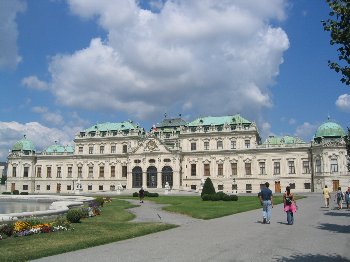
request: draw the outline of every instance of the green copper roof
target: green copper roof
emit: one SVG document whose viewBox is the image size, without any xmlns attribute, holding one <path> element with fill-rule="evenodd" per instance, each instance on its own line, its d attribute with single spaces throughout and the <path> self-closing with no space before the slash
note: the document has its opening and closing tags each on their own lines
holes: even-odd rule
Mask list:
<svg viewBox="0 0 350 262">
<path fill-rule="evenodd" d="M 13 147 L 12 151 L 34 151 L 35 153 L 35 147 L 32 141 L 28 140 L 24 135 L 24 138 L 16 142 Z"/>
<path fill-rule="evenodd" d="M 89 128 L 84 130 L 84 131 L 88 133 L 91 132 L 98 131 L 102 132 L 107 131 L 120 131 L 134 129 L 140 128 L 138 126 L 129 121 L 125 121 L 123 122 L 115 123 L 105 122 L 107 123 L 97 124 Z"/>
<path fill-rule="evenodd" d="M 264 143 L 265 144 L 275 145 L 290 144 L 296 144 L 305 143 L 304 141 L 297 137 L 288 136 L 284 136 L 280 137 L 270 136 L 269 139 L 268 137 Z"/>
<path fill-rule="evenodd" d="M 329 121 L 324 123 L 317 129 L 315 136 L 315 138 L 326 137 L 342 137 L 346 135 L 346 134 L 343 129 L 340 125 L 334 122 Z"/>
<path fill-rule="evenodd" d="M 50 146 L 44 151 L 47 153 L 74 153 L 74 148 L 71 146 L 64 146 L 56 144 Z"/>
<path fill-rule="evenodd" d="M 237 115 L 231 116 L 211 117 L 212 116 L 198 118 L 188 124 L 188 126 L 196 126 L 205 125 L 203 126 L 209 125 L 216 125 L 214 126 L 227 124 L 231 125 L 236 124 L 251 124 L 251 122 L 242 117 L 238 114 Z"/>
</svg>

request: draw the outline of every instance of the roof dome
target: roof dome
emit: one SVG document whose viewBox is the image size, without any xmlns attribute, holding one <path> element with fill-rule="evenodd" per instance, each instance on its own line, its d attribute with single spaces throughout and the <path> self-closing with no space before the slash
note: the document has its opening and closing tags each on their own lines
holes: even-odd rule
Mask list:
<svg viewBox="0 0 350 262">
<path fill-rule="evenodd" d="M 12 151 L 31 151 L 35 152 L 35 148 L 34 143 L 30 140 L 27 139 L 25 135 L 24 138 L 20 140 L 15 143 L 12 149 Z"/>
<path fill-rule="evenodd" d="M 328 121 L 324 123 L 317 129 L 315 136 L 315 138 L 328 137 L 344 137 L 346 134 L 342 127 L 338 124 L 334 122 Z"/>
<path fill-rule="evenodd" d="M 45 151 L 45 152 L 50 154 L 55 153 L 74 153 L 74 148 L 71 146 L 63 146 L 56 143 L 56 141 L 55 140 L 55 144 L 48 147 Z"/>
</svg>

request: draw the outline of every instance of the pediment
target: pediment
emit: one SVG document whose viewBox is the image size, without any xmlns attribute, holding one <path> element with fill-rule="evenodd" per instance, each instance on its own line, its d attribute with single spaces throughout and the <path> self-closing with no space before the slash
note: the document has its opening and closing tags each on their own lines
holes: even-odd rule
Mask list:
<svg viewBox="0 0 350 262">
<path fill-rule="evenodd" d="M 154 138 L 147 138 L 139 143 L 139 144 L 133 152 L 135 154 L 155 153 L 169 153 L 170 151 L 159 139 L 152 137 Z"/>
</svg>

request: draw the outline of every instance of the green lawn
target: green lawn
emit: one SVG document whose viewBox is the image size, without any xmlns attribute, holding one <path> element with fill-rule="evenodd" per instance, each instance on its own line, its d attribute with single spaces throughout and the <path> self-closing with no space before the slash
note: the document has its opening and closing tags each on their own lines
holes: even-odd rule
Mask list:
<svg viewBox="0 0 350 262">
<path fill-rule="evenodd" d="M 135 237 L 173 228 L 176 226 L 157 223 L 132 223 L 127 222 L 135 217 L 124 209 L 134 206 L 124 201 L 113 199 L 113 202 L 105 204 L 102 210 L 102 215 L 90 218 L 83 219 L 81 223 L 73 224 L 74 230 L 70 231 L 65 231 L 21 237 L 13 237 L 0 241 L 0 261 L 23 261 L 71 251 L 104 244 Z"/>
<path fill-rule="evenodd" d="M 203 219 L 211 219 L 234 214 L 251 210 L 257 209 L 261 207 L 258 197 L 254 196 L 239 196 L 239 201 L 202 201 L 200 196 L 161 196 L 154 198 L 145 198 L 145 200 L 153 201 L 160 204 L 169 204 L 171 205 L 163 208 L 170 212 L 180 213 L 196 218 Z M 282 196 L 274 196 L 274 204 L 278 204 L 282 203 Z"/>
</svg>

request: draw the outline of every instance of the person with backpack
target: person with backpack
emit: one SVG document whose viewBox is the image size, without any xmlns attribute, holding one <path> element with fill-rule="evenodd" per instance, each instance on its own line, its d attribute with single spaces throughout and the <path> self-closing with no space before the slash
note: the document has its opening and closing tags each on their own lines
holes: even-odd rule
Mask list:
<svg viewBox="0 0 350 262">
<path fill-rule="evenodd" d="M 341 187 L 338 187 L 338 191 L 336 193 L 336 198 L 338 206 L 338 210 L 341 210 L 342 208 L 342 204 L 344 197 L 344 196 L 341 190 Z"/>
<path fill-rule="evenodd" d="M 345 200 L 347 209 L 349 209 L 350 205 L 350 187 L 348 187 L 347 191 L 345 193 Z"/>
<path fill-rule="evenodd" d="M 294 221 L 294 214 L 296 211 L 296 204 L 295 200 L 294 195 L 290 190 L 290 186 L 286 186 L 286 191 L 283 196 L 284 210 L 287 214 L 287 221 L 288 225 L 293 225 Z"/>
</svg>

